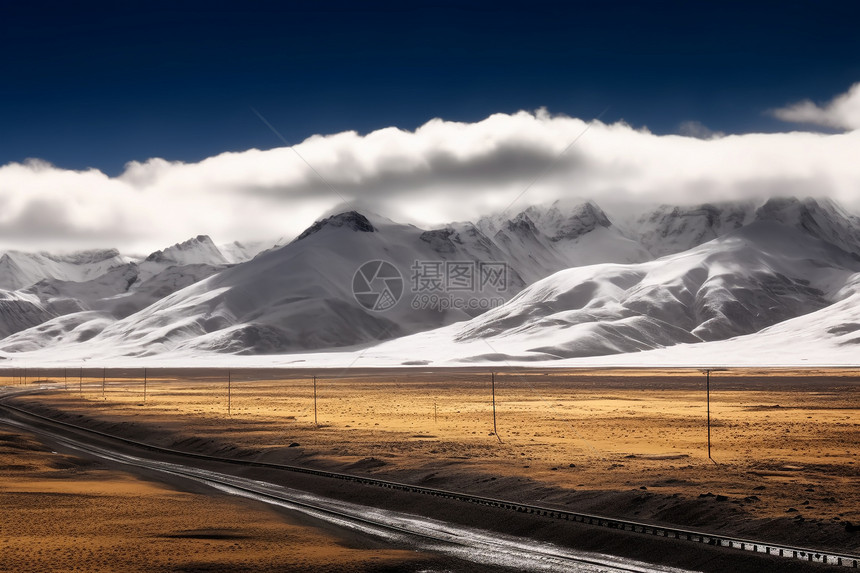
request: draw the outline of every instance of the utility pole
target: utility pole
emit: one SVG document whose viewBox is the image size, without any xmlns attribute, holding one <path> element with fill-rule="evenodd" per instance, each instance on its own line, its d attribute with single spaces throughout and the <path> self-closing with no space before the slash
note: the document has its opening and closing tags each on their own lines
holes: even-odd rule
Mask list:
<svg viewBox="0 0 860 573">
<path fill-rule="evenodd" d="M 714 464 L 718 463 L 712 458 L 711 449 L 712 445 L 711 440 L 711 431 L 710 408 L 710 373 L 713 371 L 723 371 L 728 370 L 725 368 L 707 368 L 702 370 L 706 375 L 706 396 L 707 418 L 707 429 L 708 451 L 708 457 Z"/>
<path fill-rule="evenodd" d="M 231 416 L 231 371 L 232 370 L 228 369 L 228 416 Z"/>
<path fill-rule="evenodd" d="M 438 419 L 437 404 L 438 403 L 434 402 L 434 423 L 438 423 Z"/>
<path fill-rule="evenodd" d="M 314 401 L 314 415 L 315 425 L 318 426 L 317 409 L 317 384 L 316 377 L 314 374 L 313 379 Z"/>
<path fill-rule="evenodd" d="M 500 444 L 502 442 L 497 430 L 496 415 L 495 386 L 495 373 L 493 372 L 491 373 L 492 389 L 492 395 L 493 417 L 493 422 L 494 432 Z"/>
<path fill-rule="evenodd" d="M 147 392 L 147 370 L 148 369 L 144 368 L 144 388 L 143 399 L 144 403 L 146 402 Z"/>
<path fill-rule="evenodd" d="M 710 412 L 710 370 L 706 370 L 706 383 L 707 405 L 707 415 L 708 437 L 708 455 L 709 459 L 713 460 L 711 453 L 711 435 Z"/>
<path fill-rule="evenodd" d="M 80 367 L 79 380 L 79 390 L 81 397 L 83 396 L 82 389 L 82 383 L 83 371 L 83 367 Z"/>
<path fill-rule="evenodd" d="M 106 368 L 103 367 L 103 383 L 102 387 L 103 393 L 103 399 L 106 399 L 105 391 L 106 383 Z"/>
</svg>

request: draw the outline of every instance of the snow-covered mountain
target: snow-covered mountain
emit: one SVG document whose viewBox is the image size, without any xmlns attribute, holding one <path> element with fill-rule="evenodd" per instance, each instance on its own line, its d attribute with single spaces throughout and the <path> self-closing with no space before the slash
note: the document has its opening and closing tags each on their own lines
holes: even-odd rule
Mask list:
<svg viewBox="0 0 860 573">
<path fill-rule="evenodd" d="M 26 273 L 18 272 L 10 273 L 9 283 L 28 285 L 13 291 L 0 290 L 0 337 L 6 337 L 25 330 L 21 335 L 0 340 L 0 346 L 16 350 L 40 348 L 52 343 L 52 339 L 44 337 L 45 332 L 64 333 L 79 326 L 92 315 L 90 311 L 98 311 L 98 325 L 105 326 L 113 320 L 128 316 L 179 290 L 228 267 L 224 257 L 207 236 L 200 236 L 140 259 L 121 255 L 116 250 L 88 251 L 56 257 L 47 254 L 7 253 L 6 261 L 16 261 L 15 270 L 26 269 Z M 25 332 L 36 325 L 46 325 L 41 329 Z"/>
<path fill-rule="evenodd" d="M 77 358 L 89 358 L 88 354 L 80 351 L 79 344 L 87 341 L 102 331 L 116 320 L 110 313 L 95 311 L 82 311 L 61 316 L 57 316 L 43 322 L 33 325 L 26 330 L 22 329 L 0 340 L 0 352 L 5 353 L 9 356 L 28 356 L 24 353 L 44 351 L 48 352 L 65 350 Z"/>
<path fill-rule="evenodd" d="M 237 353 L 268 353 L 347 346 L 394 337 L 468 319 L 474 314 L 461 309 L 414 309 L 409 292 L 384 313 L 365 309 L 357 303 L 353 291 L 357 268 L 365 262 L 386 260 L 400 271 L 400 295 L 410 290 L 408 273 L 416 261 L 437 261 L 453 255 L 458 261 L 469 254 L 464 248 L 441 254 L 423 231 L 412 226 L 400 225 L 377 216 L 368 217 L 355 212 L 346 212 L 318 221 L 289 245 L 262 253 L 252 260 L 230 268 L 168 296 L 138 313 L 111 324 L 88 343 L 94 346 L 108 344 L 115 348 L 125 348 L 127 353 L 149 353 L 167 350 L 195 349 Z"/>
<path fill-rule="evenodd" d="M 854 294 L 818 311 L 788 320 L 750 335 L 704 344 L 680 345 L 643 352 L 613 357 L 617 362 L 620 357 L 628 364 L 676 364 L 680 366 L 725 365 L 792 366 L 857 366 L 860 347 L 860 294 Z"/>
<path fill-rule="evenodd" d="M 141 280 L 148 278 L 171 266 L 200 265 L 220 266 L 240 263 L 248 260 L 275 244 L 266 242 L 243 243 L 237 242 L 216 246 L 208 235 L 201 235 L 153 253 L 145 257 L 125 255 L 114 249 L 94 249 L 58 255 L 44 252 L 36 253 L 17 251 L 0 252 L 0 289 L 11 291 L 27 288 L 45 279 L 66 282 L 86 282 L 96 279 L 118 268 L 126 268 L 131 264 L 140 268 Z"/>
<path fill-rule="evenodd" d="M 195 265 L 204 265 L 216 268 L 224 267 L 228 264 L 228 260 L 208 235 L 200 235 L 183 242 L 175 244 L 165 249 L 153 252 L 142 261 L 138 262 L 138 281 L 145 281 L 172 267 Z"/>
<path fill-rule="evenodd" d="M 34 295 L 44 304 L 49 304 L 59 315 L 84 310 L 102 310 L 120 318 L 138 311 L 168 295 L 224 269 L 227 265 L 188 264 L 167 266 L 163 268 L 145 268 L 145 262 L 140 264 L 130 263 L 112 269 L 97 278 L 81 282 L 46 279 L 16 292 Z"/>
<path fill-rule="evenodd" d="M 98 277 L 113 268 L 133 261 L 131 257 L 123 256 L 115 249 L 83 251 L 64 255 L 54 255 L 47 253 L 29 253 L 18 251 L 8 251 L 0 254 L 0 289 L 13 291 L 33 284 L 45 278 L 69 281 L 85 281 Z"/>
<path fill-rule="evenodd" d="M 566 270 L 537 283 L 519 295 L 512 304 L 492 311 L 463 327 L 456 339 L 467 340 L 513 332 L 543 332 L 548 322 L 556 326 L 591 325 L 613 338 L 616 323 L 627 327 L 639 324 L 644 332 L 653 331 L 658 337 L 657 344 L 666 345 L 668 341 L 683 342 L 718 340 L 754 332 L 778 322 L 817 310 L 833 302 L 852 275 L 860 271 L 860 260 L 829 244 L 801 234 L 781 224 L 758 222 L 684 253 L 637 265 L 598 265 Z M 628 340 L 629 348 L 636 348 L 638 337 L 628 334 L 618 337 L 618 343 Z M 576 343 L 561 352 L 578 354 Z"/>
<path fill-rule="evenodd" d="M 15 292 L 0 290 L 0 337 L 6 337 L 13 333 L 31 328 L 52 318 L 57 315 L 40 302 L 36 297 L 23 295 Z"/>
<path fill-rule="evenodd" d="M 693 249 L 650 262 L 630 265 L 604 264 L 564 270 L 533 284 L 504 305 L 467 322 L 390 342 L 373 350 L 383 355 L 395 355 L 409 348 L 432 357 L 443 356 L 463 362 L 554 360 L 636 352 L 684 344 L 694 344 L 750 335 L 787 320 L 822 312 L 860 293 L 860 257 L 780 223 L 760 221 Z M 831 315 L 829 322 L 833 334 L 843 334 Z"/>
<path fill-rule="evenodd" d="M 477 226 L 504 254 L 506 260 L 514 267 L 528 284 L 555 272 L 567 268 L 606 262 L 628 263 L 648 260 L 653 257 L 639 243 L 627 237 L 615 227 L 604 212 L 594 202 L 568 203 L 557 201 L 545 206 L 532 206 L 509 218 L 503 214 L 484 217 L 478 221 Z"/>
<path fill-rule="evenodd" d="M 860 286 L 860 220 L 829 200 L 792 199 L 654 208 L 630 221 L 608 214 L 591 201 L 557 202 L 426 230 L 396 223 L 368 212 L 347 211 L 322 218 L 291 242 L 218 245 L 202 235 L 141 258 L 125 257 L 114 251 L 93 251 L 60 257 L 9 252 L 0 262 L 0 336 L 0 357 L 50 349 L 59 355 L 83 357 L 232 354 L 282 354 L 378 345 L 361 355 L 387 363 L 420 362 L 430 355 L 433 362 L 560 361 L 634 353 L 656 355 L 670 348 L 698 348 L 759 336 L 772 340 L 792 324 L 830 340 L 850 335 L 850 322 L 838 323 Z M 505 289 L 493 291 L 422 290 L 428 279 L 418 267 L 426 264 L 440 272 L 446 263 L 476 269 L 489 262 L 506 264 Z M 505 304 L 487 311 L 487 307 L 439 308 L 440 302 L 471 297 Z M 825 318 L 829 327 L 815 330 L 814 316 Z"/>
<path fill-rule="evenodd" d="M 122 255 L 114 249 L 84 251 L 65 255 L 54 255 L 47 253 L 29 253 L 18 251 L 7 251 L 0 256 L 0 340 L 19 331 L 24 331 L 61 315 L 79 311 L 83 307 L 77 297 L 43 297 L 26 287 L 33 288 L 33 284 L 66 283 L 77 285 L 98 280 L 129 266 L 131 258 Z"/>
<path fill-rule="evenodd" d="M 622 223 L 626 234 L 643 245 L 655 257 L 682 252 L 743 227 L 757 221 L 773 221 L 793 227 L 815 237 L 831 243 L 849 252 L 860 254 L 860 218 L 850 214 L 832 200 L 824 199 L 772 198 L 761 205 L 751 201 L 681 206 L 663 205 L 643 214 L 633 221 Z"/>
<path fill-rule="evenodd" d="M 186 241 L 152 253 L 143 262 L 148 262 L 177 265 L 198 264 L 209 264 L 213 265 L 226 264 L 227 260 L 208 235 L 199 235 Z"/>
<path fill-rule="evenodd" d="M 850 214 L 831 199 L 817 199 L 777 198 L 768 201 L 755 211 L 755 220 L 780 222 L 798 229 L 812 236 L 828 242 L 844 250 L 860 255 L 860 218 Z"/>
<path fill-rule="evenodd" d="M 678 206 L 662 205 L 653 210 L 642 215 L 631 226 L 631 235 L 656 257 L 683 252 L 745 226 L 754 220 L 756 205 L 750 201 L 741 203 L 707 204 L 695 206 Z"/>
<path fill-rule="evenodd" d="M 225 259 L 227 263 L 236 264 L 248 261 L 264 251 L 282 246 L 289 241 L 282 237 L 276 241 L 269 242 L 265 241 L 243 242 L 235 241 L 230 243 L 217 245 L 217 248 Z"/>
</svg>

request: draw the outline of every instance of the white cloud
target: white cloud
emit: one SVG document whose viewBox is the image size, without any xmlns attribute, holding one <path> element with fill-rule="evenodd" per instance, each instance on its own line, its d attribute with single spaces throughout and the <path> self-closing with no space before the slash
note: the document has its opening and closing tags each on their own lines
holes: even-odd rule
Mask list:
<svg viewBox="0 0 860 573">
<path fill-rule="evenodd" d="M 847 92 L 836 97 L 824 106 L 818 105 L 809 100 L 798 102 L 779 109 L 771 110 L 772 115 L 783 121 L 797 123 L 817 125 L 827 127 L 848 130 L 855 130 L 860 129 L 860 83 L 855 83 Z"/>
<path fill-rule="evenodd" d="M 713 131 L 702 123 L 694 120 L 683 121 L 679 126 L 678 131 L 679 134 L 700 139 L 711 139 L 725 136 L 724 132 Z"/>
<path fill-rule="evenodd" d="M 0 166 L 0 248 L 52 249 L 107 245 L 143 253 L 201 233 L 211 234 L 216 241 L 271 238 L 298 234 L 323 212 L 346 199 L 368 205 L 393 218 L 427 226 L 468 219 L 506 208 L 535 178 L 539 179 L 511 210 L 565 196 L 589 197 L 601 204 L 644 202 L 694 203 L 784 195 L 829 196 L 853 209 L 860 208 L 860 131 L 835 134 L 805 133 L 750 134 L 704 139 L 680 135 L 658 135 L 623 124 L 592 123 L 587 132 L 562 157 L 558 155 L 588 127 L 583 120 L 540 112 L 535 113 L 497 114 L 473 124 L 433 120 L 411 132 L 389 127 L 363 136 L 353 132 L 311 137 L 295 147 L 222 154 L 197 163 L 168 162 L 161 159 L 130 163 L 119 177 L 112 178 L 96 170 L 78 171 L 63 170 L 38 161 Z"/>
</svg>

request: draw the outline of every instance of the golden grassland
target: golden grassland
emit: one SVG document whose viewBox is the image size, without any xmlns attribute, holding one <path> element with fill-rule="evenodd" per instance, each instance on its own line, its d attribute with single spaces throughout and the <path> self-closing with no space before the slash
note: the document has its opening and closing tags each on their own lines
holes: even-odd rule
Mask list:
<svg viewBox="0 0 860 573">
<path fill-rule="evenodd" d="M 32 439 L 0 426 L 0 570 L 18 573 L 52 571 L 131 571 L 372 571 L 393 570 L 420 557 L 414 552 L 354 546 L 316 527 L 290 521 L 261 504 L 220 495 L 183 492 L 103 467 L 99 463 L 53 452 Z"/>
<path fill-rule="evenodd" d="M 584 511 L 712 528 L 753 535 L 763 523 L 785 522 L 785 530 L 813 542 L 818 529 L 823 543 L 847 522 L 860 522 L 860 369 L 789 370 L 737 369 L 710 373 L 711 456 L 709 460 L 705 374 L 693 369 L 506 370 L 495 373 L 496 436 L 493 417 L 492 374 L 488 369 L 315 371 L 233 370 L 219 370 L 147 370 L 146 395 L 141 371 L 85 371 L 83 380 L 54 373 L 30 373 L 29 386 L 43 379 L 58 382 L 61 390 L 17 400 L 75 420 L 98 419 L 102 429 L 133 436 L 158 445 L 346 471 L 533 502 L 562 504 Z M 832 543 L 860 547 L 855 537 L 847 534 Z"/>
</svg>

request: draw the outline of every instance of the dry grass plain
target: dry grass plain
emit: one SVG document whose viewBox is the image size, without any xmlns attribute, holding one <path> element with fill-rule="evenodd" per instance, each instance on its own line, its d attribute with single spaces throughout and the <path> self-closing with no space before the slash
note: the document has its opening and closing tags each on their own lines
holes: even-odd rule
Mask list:
<svg viewBox="0 0 860 573">
<path fill-rule="evenodd" d="M 114 572 L 194 571 L 395 571 L 422 557 L 414 552 L 348 546 L 342 538 L 298 522 L 288 520 L 261 504 L 219 495 L 180 491 L 105 467 L 98 463 L 53 452 L 33 439 L 0 426 L 0 570 L 18 573 L 54 571 Z"/>
<path fill-rule="evenodd" d="M 860 370 L 731 370 L 711 373 L 711 462 L 707 450 L 705 375 L 695 370 L 508 370 L 495 373 L 497 438 L 493 431 L 491 373 L 486 369 L 309 371 L 232 370 L 229 385 L 227 370 L 148 370 L 145 400 L 142 370 L 102 371 L 67 372 L 31 372 L 28 381 L 51 380 L 68 389 L 16 399 L 19 403 L 67 419 L 168 447 L 336 470 L 579 510 L 719 531 L 801 545 L 858 552 L 860 535 L 851 524 L 860 520 Z M 22 382 L 11 375 L 0 383 Z M 316 381 L 316 422 L 314 408 L 314 374 Z"/>
</svg>

